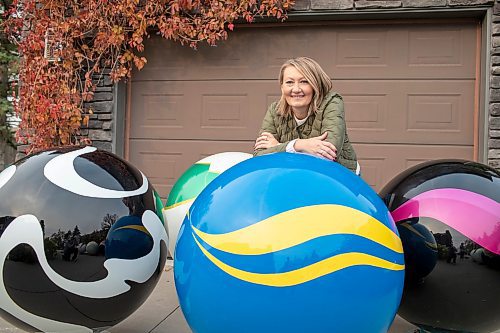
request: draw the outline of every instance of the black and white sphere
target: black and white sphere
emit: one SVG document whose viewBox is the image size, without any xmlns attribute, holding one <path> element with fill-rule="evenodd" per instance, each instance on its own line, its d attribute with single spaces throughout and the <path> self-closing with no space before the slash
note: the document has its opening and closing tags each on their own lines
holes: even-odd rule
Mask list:
<svg viewBox="0 0 500 333">
<path fill-rule="evenodd" d="M 157 207 L 159 201 L 156 193 L 145 176 L 133 166 L 112 154 L 92 147 L 72 147 L 47 150 L 20 160 L 0 173 L 0 316 L 26 331 L 59 332 L 91 332 L 104 330 L 124 320 L 142 304 L 154 289 L 165 264 L 168 237 L 161 218 L 161 207 Z M 121 224 L 119 228 L 112 229 L 115 223 L 133 216 L 134 225 Z M 108 249 L 104 246 L 111 230 L 115 229 Z M 88 244 L 103 245 L 90 249 Z M 113 257 L 105 256 L 109 251 L 113 253 Z M 126 246 L 133 242 L 133 247 Z"/>
</svg>

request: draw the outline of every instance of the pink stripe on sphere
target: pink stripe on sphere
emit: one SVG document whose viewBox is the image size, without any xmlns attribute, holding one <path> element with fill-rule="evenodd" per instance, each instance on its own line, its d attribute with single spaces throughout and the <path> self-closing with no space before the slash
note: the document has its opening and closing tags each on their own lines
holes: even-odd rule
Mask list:
<svg viewBox="0 0 500 333">
<path fill-rule="evenodd" d="M 409 200 L 390 213 L 396 223 L 403 220 L 414 217 L 429 217 L 440 221 L 453 228 L 488 250 L 496 254 L 500 254 L 500 203 L 482 195 L 462 189 L 435 189 L 420 194 Z"/>
</svg>

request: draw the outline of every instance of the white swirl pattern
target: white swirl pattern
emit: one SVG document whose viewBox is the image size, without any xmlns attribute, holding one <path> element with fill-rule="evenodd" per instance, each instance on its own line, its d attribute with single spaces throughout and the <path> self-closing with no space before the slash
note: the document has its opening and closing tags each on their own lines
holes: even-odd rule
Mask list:
<svg viewBox="0 0 500 333">
<path fill-rule="evenodd" d="M 53 283 L 71 293 L 85 297 L 102 299 L 116 296 L 127 292 L 130 288 L 126 280 L 144 283 L 154 274 L 160 259 L 160 240 L 168 244 L 168 238 L 165 228 L 156 214 L 149 210 L 143 213 L 142 220 L 143 224 L 153 238 L 153 248 L 150 253 L 140 258 L 134 259 L 108 259 L 103 263 L 109 274 L 103 279 L 91 282 L 81 282 L 69 280 L 56 273 L 49 265 L 44 253 L 43 233 L 38 219 L 32 215 L 22 215 L 13 220 L 7 227 L 1 236 L 0 249 L 0 272 L 3 272 L 6 258 L 10 251 L 16 246 L 21 243 L 29 244 L 34 250 L 43 270 Z M 37 316 L 25 310 L 16 304 L 9 296 L 6 290 L 3 279 L 0 279 L 0 308 L 30 325 L 44 332 L 92 332 L 92 330 L 82 326 L 60 322 Z"/>
<path fill-rule="evenodd" d="M 16 171 L 16 167 L 15 165 L 11 165 L 5 169 L 0 173 L 0 189 L 10 180 L 15 173 Z"/>
<path fill-rule="evenodd" d="M 54 184 L 66 190 L 82 196 L 97 198 L 122 198 L 144 194 L 148 188 L 148 182 L 144 174 L 141 171 L 142 179 L 142 184 L 140 188 L 132 191 L 121 191 L 103 188 L 96 185 L 80 177 L 76 171 L 73 164 L 74 159 L 78 156 L 98 150 L 94 147 L 87 146 L 87 147 L 60 155 L 54 158 L 47 163 L 44 168 L 44 174 L 47 179 Z"/>
</svg>

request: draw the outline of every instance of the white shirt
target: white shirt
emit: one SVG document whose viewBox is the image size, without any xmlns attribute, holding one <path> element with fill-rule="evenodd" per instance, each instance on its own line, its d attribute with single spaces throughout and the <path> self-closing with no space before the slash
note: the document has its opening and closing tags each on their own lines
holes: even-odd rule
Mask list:
<svg viewBox="0 0 500 333">
<path fill-rule="evenodd" d="M 296 150 L 294 149 L 294 145 L 297 139 L 294 139 L 287 144 L 286 148 L 286 152 L 292 153 L 296 153 Z M 308 116 L 303 119 L 298 119 L 294 114 L 294 118 L 297 124 L 297 127 L 300 126 L 306 122 L 308 118 Z"/>
</svg>

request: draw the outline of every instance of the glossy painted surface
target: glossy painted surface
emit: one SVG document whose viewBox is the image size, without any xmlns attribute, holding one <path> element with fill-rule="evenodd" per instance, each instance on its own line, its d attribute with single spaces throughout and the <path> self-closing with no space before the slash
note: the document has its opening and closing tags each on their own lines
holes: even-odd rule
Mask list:
<svg viewBox="0 0 500 333">
<path fill-rule="evenodd" d="M 192 330 L 197 333 L 235 332 L 386 332 L 394 317 L 401 297 L 404 275 L 404 265 L 402 247 L 396 228 L 383 202 L 360 177 L 338 164 L 302 154 L 277 153 L 249 159 L 229 169 L 211 182 L 196 198 L 180 230 L 174 261 L 175 282 L 182 310 Z"/>
<path fill-rule="evenodd" d="M 439 160 L 424 163 L 407 170 L 396 177 L 381 190 L 380 195 L 386 203 L 399 229 L 405 252 L 406 271 L 407 277 L 401 305 L 398 313 L 405 319 L 423 328 L 434 331 L 448 330 L 452 332 L 492 332 L 500 328 L 500 173 L 492 168 L 478 163 L 461 160 Z M 431 250 L 436 243 L 436 251 Z"/>
<path fill-rule="evenodd" d="M 174 185 L 167 199 L 166 205 L 163 210 L 163 215 L 168 227 L 170 240 L 169 250 L 172 255 L 174 254 L 178 233 L 185 216 L 194 200 L 207 185 L 226 170 L 240 162 L 252 157 L 251 154 L 239 152 L 223 152 L 206 157 L 195 163 L 181 175 Z"/>
<path fill-rule="evenodd" d="M 430 274 L 436 265 L 438 258 L 438 247 L 433 234 L 426 226 L 419 222 L 419 219 L 408 219 L 397 224 L 400 237 L 403 241 L 403 246 L 405 257 L 405 279 L 417 283 L 423 278 Z"/>
<path fill-rule="evenodd" d="M 0 316 L 29 331 L 62 332 L 72 331 L 87 332 L 112 326 L 124 319 L 139 307 L 149 295 L 159 278 L 166 256 L 167 237 L 165 229 L 156 211 L 161 211 L 161 207 L 156 207 L 153 189 L 143 174 L 131 165 L 112 154 L 89 147 L 81 148 L 77 147 L 48 150 L 26 158 L 0 173 L 0 265 L 2 276 L 0 287 Z"/>
</svg>

